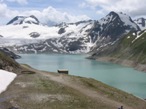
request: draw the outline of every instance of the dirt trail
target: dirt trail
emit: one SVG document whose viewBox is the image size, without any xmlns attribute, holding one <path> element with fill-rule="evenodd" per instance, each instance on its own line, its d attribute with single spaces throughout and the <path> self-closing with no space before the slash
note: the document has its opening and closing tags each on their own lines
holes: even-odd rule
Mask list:
<svg viewBox="0 0 146 109">
<path fill-rule="evenodd" d="M 115 109 L 121 106 L 122 106 L 126 109 L 133 109 L 133 108 L 126 106 L 123 104 L 116 101 L 114 101 L 106 97 L 101 95 L 101 94 L 96 91 L 94 91 L 92 90 L 75 83 L 75 82 L 69 80 L 69 78 L 63 75 L 58 76 L 54 76 L 46 74 L 42 74 L 45 76 L 51 77 L 50 78 L 51 80 L 61 83 L 76 90 L 77 90 L 85 95 L 90 97 L 96 100 L 99 100 L 108 105 L 113 105 L 111 106 L 115 107 Z"/>
<path fill-rule="evenodd" d="M 64 85 L 76 90 L 89 97 L 95 100 L 96 100 L 100 101 L 99 100 L 104 103 L 108 105 L 112 106 L 116 109 L 118 109 L 118 107 L 123 106 L 124 108 L 125 109 L 135 109 L 133 108 L 132 108 L 114 100 L 112 100 L 106 97 L 107 96 L 102 96 L 101 94 L 96 91 L 90 89 L 86 87 L 81 85 L 82 84 L 77 84 L 77 82 L 73 81 L 71 81 L 69 77 L 65 75 L 55 75 L 41 71 L 33 69 L 33 71 L 34 71 L 50 78 L 50 80 L 52 80 L 56 82 L 58 82 Z M 25 66 L 24 67 L 30 70 L 32 70 L 32 68 L 29 68 Z"/>
</svg>

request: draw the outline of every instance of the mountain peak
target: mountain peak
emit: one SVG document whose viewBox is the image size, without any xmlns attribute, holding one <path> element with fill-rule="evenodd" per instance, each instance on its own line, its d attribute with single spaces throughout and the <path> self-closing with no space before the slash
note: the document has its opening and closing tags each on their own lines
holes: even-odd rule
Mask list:
<svg viewBox="0 0 146 109">
<path fill-rule="evenodd" d="M 114 16 L 118 15 L 116 12 L 112 11 L 107 15 L 116 15 Z"/>
<path fill-rule="evenodd" d="M 99 21 L 101 25 L 105 24 L 110 23 L 116 20 L 119 21 L 120 21 L 120 17 L 119 17 L 118 13 L 117 13 L 113 11 L 112 11 L 104 17 L 99 20 Z"/>
<path fill-rule="evenodd" d="M 112 11 L 107 15 L 105 15 L 107 16 L 103 18 L 98 21 L 102 24 L 112 23 L 110 22 L 115 22 L 115 24 L 120 24 L 125 26 L 129 26 L 129 28 L 133 28 L 137 30 L 139 30 L 139 28 L 135 22 L 131 19 L 131 17 L 126 14 L 122 12 L 118 12 L 120 13 Z"/>
<path fill-rule="evenodd" d="M 6 24 L 8 25 L 12 25 L 10 24 L 14 25 L 27 24 L 34 24 L 39 25 L 40 23 L 38 19 L 33 15 L 29 16 L 17 16 L 15 17 Z"/>
<path fill-rule="evenodd" d="M 97 38 L 99 41 L 99 37 L 103 37 L 106 38 L 107 41 L 114 41 L 123 36 L 123 34 L 126 34 L 132 31 L 135 31 L 133 32 L 140 30 L 136 23 L 133 22 L 131 18 L 127 15 L 123 13 L 117 13 L 113 11 L 111 12 L 107 15 L 95 23 L 91 30 L 92 32 L 90 34 L 92 40 L 93 38 L 93 42 L 97 42 Z"/>
<path fill-rule="evenodd" d="M 118 16 L 119 19 L 124 23 L 125 26 L 130 26 L 130 28 L 135 28 L 136 30 L 140 30 L 140 28 L 138 27 L 138 25 L 132 20 L 130 16 L 122 12 L 114 12 L 114 11 L 112 11 L 108 14 L 109 15 L 111 16 L 112 15 L 112 16 Z M 137 28 L 137 29 L 136 28 Z"/>
</svg>

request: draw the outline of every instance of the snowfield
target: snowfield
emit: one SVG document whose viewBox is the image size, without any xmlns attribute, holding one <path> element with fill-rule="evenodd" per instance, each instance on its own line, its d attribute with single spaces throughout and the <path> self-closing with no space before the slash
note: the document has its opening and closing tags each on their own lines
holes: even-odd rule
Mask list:
<svg viewBox="0 0 146 109">
<path fill-rule="evenodd" d="M 42 36 L 36 39 L 48 39 L 54 37 L 52 38 L 57 37 L 61 36 L 58 33 L 59 28 L 57 27 L 51 27 L 39 25 L 31 24 L 32 25 L 28 24 L 24 24 L 20 25 L 9 25 L 1 26 L 0 29 L 0 36 L 1 34 L 4 38 L 15 39 L 35 39 L 31 37 L 30 38 L 30 33 L 35 32 L 37 32 Z"/>
<path fill-rule="evenodd" d="M 130 25 L 132 27 L 137 28 L 137 25 L 135 24 L 131 21 L 129 16 L 125 14 L 121 13 L 118 13 L 119 16 L 122 21 L 125 25 Z"/>
<path fill-rule="evenodd" d="M 17 75 L 11 72 L 9 72 L 4 70 L 0 70 L 0 94 L 7 89 L 8 85 L 14 80 Z"/>
<path fill-rule="evenodd" d="M 85 32 L 93 26 L 94 22 L 90 21 L 86 21 L 88 22 L 77 24 L 65 24 L 66 26 L 63 25 L 59 26 L 50 26 L 52 27 L 41 25 L 32 24 L 28 24 L 14 25 L 8 25 L 0 26 L 0 38 L 1 40 L 0 45 L 1 47 L 10 46 L 15 46 L 29 44 L 34 43 L 38 43 L 47 39 L 56 38 L 66 37 L 67 38 L 77 38 L 77 39 L 81 37 L 86 37 L 88 33 L 89 32 Z M 65 32 L 61 34 L 58 33 L 61 28 L 64 28 L 65 30 Z M 40 35 L 37 37 L 31 37 L 32 32 L 33 33 L 36 33 Z"/>
</svg>

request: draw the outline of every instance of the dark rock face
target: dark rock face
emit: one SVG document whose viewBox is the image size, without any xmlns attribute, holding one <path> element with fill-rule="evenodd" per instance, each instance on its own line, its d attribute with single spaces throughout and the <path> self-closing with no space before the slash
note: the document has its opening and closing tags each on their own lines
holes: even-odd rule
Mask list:
<svg viewBox="0 0 146 109">
<path fill-rule="evenodd" d="M 6 48 L 0 48 L 0 52 L 6 53 L 5 54 L 13 59 L 18 59 L 22 57 L 18 55 L 17 55 Z"/>
<path fill-rule="evenodd" d="M 35 24 L 39 25 L 40 23 L 38 19 L 33 15 L 29 16 L 34 19 L 35 19 L 36 22 L 31 22 L 34 24 Z"/>
<path fill-rule="evenodd" d="M 39 20 L 34 15 L 28 16 L 27 18 L 26 16 L 17 16 L 12 19 L 12 20 L 7 23 L 7 25 L 13 24 L 13 25 L 20 25 L 24 23 L 27 23 L 27 24 L 36 24 L 36 25 L 39 25 L 40 23 Z M 27 19 L 29 18 L 29 20 L 26 20 Z M 26 21 L 25 20 L 26 20 Z"/>
<path fill-rule="evenodd" d="M 146 19 L 142 17 L 143 18 L 139 18 L 133 21 L 143 28 L 146 27 Z"/>
<path fill-rule="evenodd" d="M 146 19 L 142 18 L 141 20 L 143 21 L 141 23 L 142 27 L 145 27 L 146 25 L 145 23 Z"/>
<path fill-rule="evenodd" d="M 75 41 L 70 43 L 69 42 L 69 47 L 67 49 L 70 51 L 75 51 L 79 49 L 80 47 L 81 49 L 81 42 L 79 41 Z"/>
<path fill-rule="evenodd" d="M 0 35 L 1 38 L 4 36 Z"/>
<path fill-rule="evenodd" d="M 40 36 L 40 34 L 36 32 L 33 32 L 29 34 L 31 36 L 29 37 L 36 38 Z"/>
<path fill-rule="evenodd" d="M 15 17 L 10 21 L 6 24 L 9 25 L 14 23 L 14 24 L 14 25 L 21 24 L 21 23 L 22 22 L 17 20 L 22 19 L 22 20 L 26 17 L 22 16 L 17 16 Z M 16 21 L 19 21 L 15 23 L 14 22 Z"/>
<path fill-rule="evenodd" d="M 65 33 L 65 28 L 60 28 L 58 32 L 58 34 L 62 34 Z"/>
</svg>

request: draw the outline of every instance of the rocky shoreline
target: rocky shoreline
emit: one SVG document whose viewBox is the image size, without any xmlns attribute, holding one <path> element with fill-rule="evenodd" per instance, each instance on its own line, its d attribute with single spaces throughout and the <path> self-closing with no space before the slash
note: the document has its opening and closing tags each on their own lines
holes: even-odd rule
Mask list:
<svg viewBox="0 0 146 109">
<path fill-rule="evenodd" d="M 146 64 L 142 64 L 135 62 L 131 60 L 124 59 L 120 59 L 112 57 L 98 57 L 94 58 L 90 57 L 87 59 L 93 59 L 97 61 L 105 62 L 109 62 L 122 65 L 125 66 L 134 68 L 136 70 L 143 71 L 141 72 L 146 72 Z"/>
</svg>

